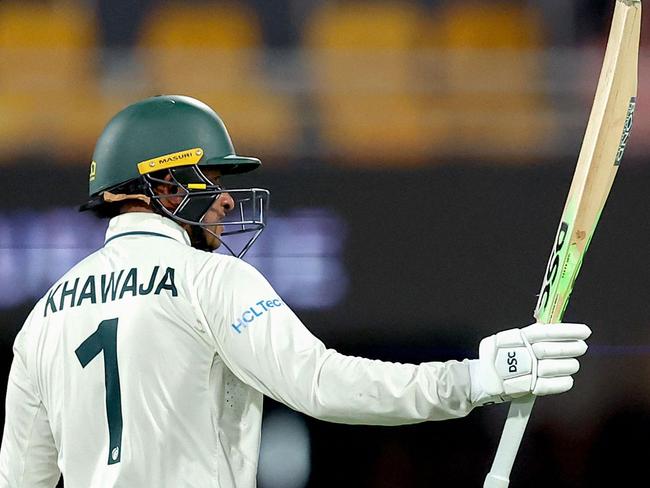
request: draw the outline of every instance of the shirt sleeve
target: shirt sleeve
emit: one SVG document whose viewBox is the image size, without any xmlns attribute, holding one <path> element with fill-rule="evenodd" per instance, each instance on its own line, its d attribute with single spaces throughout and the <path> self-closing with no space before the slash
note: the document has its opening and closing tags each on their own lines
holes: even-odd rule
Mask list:
<svg viewBox="0 0 650 488">
<path fill-rule="evenodd" d="M 201 308 L 215 339 L 218 354 L 233 373 L 246 383 L 266 395 L 310 416 L 329 421 L 352 424 L 398 425 L 466 416 L 474 408 L 470 400 L 470 382 L 468 361 L 429 362 L 417 365 L 386 362 L 344 355 L 328 348 L 310 332 L 258 271 L 241 260 L 228 260 L 224 268 L 206 273 L 201 281 L 199 299 Z"/>
<path fill-rule="evenodd" d="M 28 370 L 26 345 L 26 332 L 24 327 L 17 337 L 14 346 L 14 356 L 8 381 L 6 401 L 6 413 L 0 457 L 0 488 L 54 488 L 61 476 L 57 464 L 57 452 L 46 411 L 36 391 Z"/>
</svg>

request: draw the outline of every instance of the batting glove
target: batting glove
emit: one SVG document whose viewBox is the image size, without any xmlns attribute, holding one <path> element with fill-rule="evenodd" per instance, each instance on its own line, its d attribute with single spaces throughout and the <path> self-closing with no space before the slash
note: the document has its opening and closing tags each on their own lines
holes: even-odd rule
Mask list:
<svg viewBox="0 0 650 488">
<path fill-rule="evenodd" d="M 508 400 L 528 394 L 541 396 L 566 392 L 573 387 L 573 376 L 579 369 L 579 362 L 575 358 L 585 354 L 587 347 L 585 340 L 591 335 L 591 330 L 584 324 L 567 323 L 557 324 L 544 324 L 536 323 L 524 328 L 507 330 L 483 339 L 479 347 L 479 359 L 471 362 L 470 373 L 472 384 L 472 402 L 480 405 Z"/>
</svg>

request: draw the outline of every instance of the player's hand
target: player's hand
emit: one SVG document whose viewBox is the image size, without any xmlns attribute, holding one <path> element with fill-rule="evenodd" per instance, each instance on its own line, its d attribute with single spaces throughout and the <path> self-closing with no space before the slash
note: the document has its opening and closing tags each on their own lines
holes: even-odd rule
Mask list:
<svg viewBox="0 0 650 488">
<path fill-rule="evenodd" d="M 583 355 L 587 349 L 585 341 L 591 334 L 589 327 L 583 324 L 568 323 L 556 324 L 544 324 L 536 323 L 521 329 L 510 329 L 485 338 L 480 342 L 478 365 L 472 368 L 473 373 L 472 384 L 483 392 L 472 392 L 473 401 L 482 404 L 490 397 L 494 400 L 504 401 L 531 393 L 538 396 L 562 393 L 571 389 L 573 385 L 573 376 L 579 369 L 579 362 L 575 358 Z"/>
</svg>

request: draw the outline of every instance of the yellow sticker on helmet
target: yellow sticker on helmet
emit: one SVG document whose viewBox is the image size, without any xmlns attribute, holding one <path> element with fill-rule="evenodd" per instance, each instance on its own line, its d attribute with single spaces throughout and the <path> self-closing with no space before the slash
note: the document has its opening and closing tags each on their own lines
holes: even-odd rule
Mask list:
<svg viewBox="0 0 650 488">
<path fill-rule="evenodd" d="M 198 163 L 204 154 L 202 148 L 195 148 L 164 155 L 137 163 L 138 170 L 141 175 L 147 174 L 156 171 L 181 166 L 194 165 Z"/>
<path fill-rule="evenodd" d="M 90 166 L 89 181 L 94 181 L 96 176 L 96 162 L 94 161 L 92 161 Z"/>
</svg>

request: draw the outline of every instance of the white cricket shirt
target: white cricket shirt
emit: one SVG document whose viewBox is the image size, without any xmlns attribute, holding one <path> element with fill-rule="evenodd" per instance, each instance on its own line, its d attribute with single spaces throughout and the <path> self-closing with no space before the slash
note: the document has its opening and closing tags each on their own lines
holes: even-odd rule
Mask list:
<svg viewBox="0 0 650 488">
<path fill-rule="evenodd" d="M 127 487 L 254 488 L 260 440 L 263 394 L 294 409 L 317 418 L 340 423 L 394 425 L 465 416 L 471 409 L 469 362 L 398 364 L 341 355 L 313 336 L 258 271 L 239 259 L 192 249 L 187 233 L 172 220 L 150 213 L 130 213 L 111 219 L 104 246 L 68 271 L 35 306 L 16 339 L 8 387 L 6 421 L 0 456 L 0 488 L 54 487 L 62 472 L 66 488 Z"/>
</svg>

